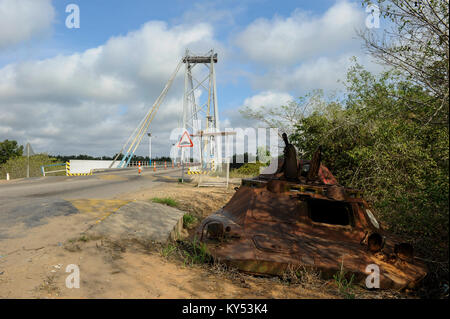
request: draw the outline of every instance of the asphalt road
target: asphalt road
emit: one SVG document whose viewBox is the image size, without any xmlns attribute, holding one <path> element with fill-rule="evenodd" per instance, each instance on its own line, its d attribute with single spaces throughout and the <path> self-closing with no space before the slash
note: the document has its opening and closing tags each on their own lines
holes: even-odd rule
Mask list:
<svg viewBox="0 0 450 319">
<path fill-rule="evenodd" d="M 20 225 L 27 229 L 45 224 L 49 218 L 59 216 L 66 216 L 78 213 L 80 211 L 72 204 L 75 199 L 111 199 L 118 198 L 122 194 L 155 187 L 164 183 L 177 181 L 181 174 L 181 169 L 173 169 L 161 170 L 154 172 L 150 169 L 146 169 L 139 175 L 136 168 L 119 171 L 101 172 L 91 176 L 51 176 L 0 182 L 0 241 L 8 238 L 25 235 L 23 234 L 12 234 L 10 230 L 16 226 Z"/>
</svg>

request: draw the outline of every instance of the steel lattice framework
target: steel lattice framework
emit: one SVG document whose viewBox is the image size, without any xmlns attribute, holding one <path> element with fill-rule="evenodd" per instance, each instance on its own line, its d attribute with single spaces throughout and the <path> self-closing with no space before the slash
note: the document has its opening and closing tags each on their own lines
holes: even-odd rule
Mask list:
<svg viewBox="0 0 450 319">
<path fill-rule="evenodd" d="M 199 160 L 204 166 L 209 165 L 212 161 L 219 162 L 221 158 L 221 154 L 220 137 L 212 134 L 207 136 L 204 141 L 197 133 L 201 132 L 212 133 L 219 131 L 219 115 L 217 99 L 217 95 L 215 71 L 215 64 L 218 61 L 217 54 L 212 50 L 203 55 L 193 55 L 187 49 L 183 62 L 185 65 L 185 84 L 183 104 L 183 128 L 191 133 L 196 135 L 194 142 L 193 156 L 195 160 Z M 186 152 L 183 148 L 182 153 L 182 160 L 186 162 Z M 198 70 L 200 65 L 206 66 L 206 70 Z M 205 97 L 204 91 L 207 93 Z"/>
<path fill-rule="evenodd" d="M 212 162 L 221 163 L 221 143 L 220 136 L 214 133 L 219 131 L 219 113 L 218 109 L 215 70 L 214 64 L 218 62 L 217 55 L 212 49 L 203 55 L 195 55 L 186 50 L 186 54 L 178 64 L 161 93 L 145 116 L 130 136 L 110 166 L 112 167 L 120 155 L 124 155 L 117 167 L 127 167 L 140 143 L 143 137 L 148 131 L 149 127 L 182 65 L 185 64 L 185 69 L 182 122 L 183 129 L 194 135 L 194 145 L 193 156 L 195 160 L 200 160 L 204 166 L 210 165 Z M 187 163 L 189 155 L 184 148 L 182 148 L 181 160 Z M 198 64 L 206 66 L 206 70 L 199 70 Z M 207 92 L 206 97 L 202 92 Z M 207 138 L 203 141 L 202 136 Z"/>
</svg>

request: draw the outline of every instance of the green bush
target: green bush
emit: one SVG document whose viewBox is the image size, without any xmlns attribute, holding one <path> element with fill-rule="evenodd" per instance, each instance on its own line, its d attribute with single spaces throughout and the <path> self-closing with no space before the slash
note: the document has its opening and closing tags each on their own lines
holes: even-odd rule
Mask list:
<svg viewBox="0 0 450 319">
<path fill-rule="evenodd" d="M 258 176 L 260 173 L 260 167 L 265 167 L 269 164 L 258 162 L 254 162 L 256 163 L 246 163 L 240 167 L 236 169 L 231 170 L 230 173 L 230 177 L 251 177 Z"/>
</svg>

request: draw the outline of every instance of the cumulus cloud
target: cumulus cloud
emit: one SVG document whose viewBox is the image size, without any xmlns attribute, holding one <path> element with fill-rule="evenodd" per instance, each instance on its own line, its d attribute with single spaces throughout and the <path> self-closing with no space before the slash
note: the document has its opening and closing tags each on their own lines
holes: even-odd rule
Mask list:
<svg viewBox="0 0 450 319">
<path fill-rule="evenodd" d="M 254 21 L 235 37 L 235 42 L 249 62 L 261 71 L 248 75 L 254 90 L 262 91 L 273 90 L 288 92 L 300 96 L 312 90 L 321 89 L 328 91 L 337 91 L 344 88 L 341 81 L 345 81 L 347 70 L 352 64 L 351 60 L 353 56 L 370 71 L 379 72 L 382 68 L 371 61 L 368 55 L 363 54 L 360 49 L 362 44 L 355 31 L 364 26 L 365 11 L 355 3 L 344 0 L 336 2 L 324 12 L 319 15 L 297 9 L 293 11 L 289 17 L 275 16 L 271 19 L 258 19 Z"/>
<path fill-rule="evenodd" d="M 284 105 L 294 100 L 293 96 L 288 93 L 279 91 L 275 91 L 267 90 L 268 91 L 263 91 L 253 95 L 245 99 L 243 103 L 239 108 L 235 109 L 231 109 L 223 111 L 222 124 L 220 125 L 224 128 L 244 128 L 253 127 L 255 128 L 262 125 L 258 121 L 251 119 L 244 118 L 238 110 L 244 108 L 242 107 L 247 107 L 254 111 L 258 111 L 263 107 L 267 109 L 274 108 Z"/>
<path fill-rule="evenodd" d="M 111 155 L 120 150 L 122 144 L 134 129 L 161 91 L 187 47 L 200 52 L 206 51 L 213 45 L 220 47 L 214 39 L 212 27 L 207 24 L 168 26 L 163 22 L 152 21 L 145 24 L 138 30 L 131 32 L 124 36 L 110 38 L 104 45 L 67 56 L 58 56 L 43 60 L 10 64 L 0 69 L 0 132 L 10 138 L 15 138 L 22 142 L 31 141 L 36 151 L 46 151 L 52 153 L 88 153 L 94 155 Z M 181 71 L 152 125 L 152 131 L 163 132 L 155 142 L 155 152 L 159 143 L 162 150 L 168 148 L 168 137 L 171 129 L 178 126 L 178 119 L 182 109 L 183 81 Z M 141 153 L 146 154 L 145 145 L 141 149 Z"/>
<path fill-rule="evenodd" d="M 242 101 L 242 105 L 256 109 L 262 106 L 277 107 L 312 89 L 336 89 L 338 79 L 343 79 L 351 56 L 359 54 L 362 64 L 369 63 L 355 47 L 360 45 L 354 38 L 354 29 L 363 21 L 364 10 L 358 10 L 355 5 L 345 1 L 339 1 L 320 16 L 296 9 L 288 18 L 257 19 L 251 23 L 226 46 L 217 40 L 212 26 L 233 24 L 234 11 L 207 6 L 201 12 L 187 11 L 178 24 L 170 27 L 163 21 L 149 21 L 140 28 L 125 35 L 112 37 L 104 44 L 81 52 L 39 60 L 12 63 L 0 68 L 0 137 L 18 140 L 22 144 L 29 141 L 36 151 L 66 154 L 112 155 L 118 151 L 160 93 L 187 47 L 196 53 L 206 52 L 213 47 L 220 55 L 220 62 L 217 66 L 218 84 L 226 77 L 243 77 L 250 80 L 256 93 Z M 23 41 L 49 28 L 54 14 L 50 0 L 30 0 L 32 11 L 40 16 L 3 14 L 15 6 L 17 12 L 25 10 L 20 4 L 26 1 L 0 0 L 0 47 Z M 181 125 L 183 78 L 181 71 L 151 126 L 154 155 L 166 155 L 173 142 L 169 140 L 170 130 Z M 257 127 L 259 123 L 243 118 L 237 109 L 221 109 L 221 128 L 234 127 Z M 240 63 L 238 75 L 226 60 L 231 51 Z M 147 144 L 142 142 L 138 154 L 147 154 Z M 234 50 L 233 44 L 242 50 Z"/>
<path fill-rule="evenodd" d="M 290 68 L 271 68 L 262 76 L 254 75 L 250 76 L 253 87 L 264 90 L 271 89 L 292 92 L 296 92 L 300 95 L 313 90 L 320 89 L 331 92 L 344 89 L 343 84 L 346 78 L 346 74 L 353 62 L 354 57 L 358 63 L 364 65 L 367 70 L 375 73 L 380 72 L 383 68 L 379 65 L 373 62 L 367 55 L 363 55 L 357 52 L 348 52 L 343 54 L 331 57 L 318 56 L 317 58 L 305 61 L 297 66 Z"/>
<path fill-rule="evenodd" d="M 55 14 L 54 9 L 50 0 L 0 0 L 0 49 L 31 39 L 34 35 L 40 35 L 49 31 L 51 27 Z"/>
<path fill-rule="evenodd" d="M 287 103 L 295 99 L 290 94 L 283 92 L 275 92 L 270 90 L 268 91 L 264 91 L 245 99 L 244 101 L 244 105 L 249 107 L 254 110 L 260 109 L 262 107 L 270 108 L 271 107 L 278 107 Z"/>
<path fill-rule="evenodd" d="M 243 154 L 244 152 L 248 152 L 252 154 L 256 154 L 256 148 L 262 146 L 271 150 L 272 154 L 276 151 L 280 151 L 278 148 L 278 138 L 270 137 L 270 131 L 266 129 L 267 125 L 257 120 L 243 117 L 238 108 L 223 111 L 222 128 L 228 129 L 232 129 L 237 132 L 239 137 L 235 137 L 230 140 L 231 144 L 231 153 Z M 294 100 L 293 96 L 285 92 L 267 90 L 257 93 L 245 99 L 241 107 L 247 107 L 253 111 L 258 111 L 263 109 L 277 108 Z M 238 134 L 246 134 L 244 138 Z"/>
<path fill-rule="evenodd" d="M 236 43 L 251 60 L 263 63 L 281 65 L 294 64 L 302 60 L 327 52 L 329 54 L 354 44 L 354 31 L 356 27 L 361 26 L 364 20 L 364 12 L 354 4 L 343 0 L 336 3 L 321 16 L 316 16 L 306 11 L 296 10 L 287 18 L 276 16 L 269 20 L 264 18 L 258 19 L 245 28 L 236 38 Z"/>
</svg>

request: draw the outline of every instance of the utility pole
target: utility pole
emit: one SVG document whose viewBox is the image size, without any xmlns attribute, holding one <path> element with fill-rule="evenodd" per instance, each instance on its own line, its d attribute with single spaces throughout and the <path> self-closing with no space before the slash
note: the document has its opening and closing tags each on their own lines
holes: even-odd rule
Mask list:
<svg viewBox="0 0 450 319">
<path fill-rule="evenodd" d="M 30 144 L 31 143 L 27 143 L 25 148 L 26 152 L 27 160 L 27 170 L 26 177 L 29 178 L 30 176 L 30 156 L 35 154 L 34 153 L 34 152 Z"/>
<path fill-rule="evenodd" d="M 29 150 L 30 146 L 28 142 L 26 146 L 27 148 L 27 178 L 31 177 L 30 176 L 29 162 L 30 154 L 30 148 Z"/>
</svg>

